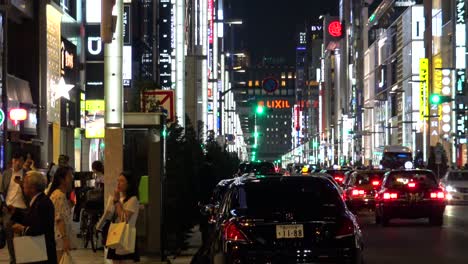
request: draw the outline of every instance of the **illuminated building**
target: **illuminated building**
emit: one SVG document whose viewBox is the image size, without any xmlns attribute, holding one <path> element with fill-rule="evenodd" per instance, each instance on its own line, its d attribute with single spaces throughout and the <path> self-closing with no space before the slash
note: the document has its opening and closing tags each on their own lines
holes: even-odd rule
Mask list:
<svg viewBox="0 0 468 264">
<path fill-rule="evenodd" d="M 254 147 L 254 131 L 258 133 L 256 156 L 258 160 L 276 161 L 285 153 L 290 151 L 293 146 L 292 132 L 293 126 L 293 114 L 295 101 L 295 67 L 289 66 L 284 66 L 284 61 L 279 58 L 264 58 L 262 65 L 248 67 L 242 82 L 248 84 L 251 80 L 254 84 L 257 79 L 260 85 L 250 87 L 247 85 L 240 87 L 235 91 L 235 99 L 240 116 L 243 130 L 252 151 Z M 257 114 L 255 109 L 258 105 L 263 106 L 265 111 L 261 114 Z M 285 86 L 280 85 L 285 82 Z"/>
</svg>

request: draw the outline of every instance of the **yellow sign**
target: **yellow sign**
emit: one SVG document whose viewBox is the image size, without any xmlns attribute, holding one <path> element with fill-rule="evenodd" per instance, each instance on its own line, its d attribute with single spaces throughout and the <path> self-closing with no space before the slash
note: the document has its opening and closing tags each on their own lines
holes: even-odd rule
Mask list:
<svg viewBox="0 0 468 264">
<path fill-rule="evenodd" d="M 105 118 L 104 120 L 105 114 L 104 110 L 105 108 L 105 100 L 87 100 L 85 104 L 86 116 L 85 123 L 86 121 L 86 127 L 85 134 L 86 138 L 104 138 L 105 132 Z"/>
<path fill-rule="evenodd" d="M 425 120 L 427 115 L 426 110 L 427 112 L 427 108 L 426 104 L 428 103 L 427 97 L 428 99 L 428 91 L 429 91 L 428 87 L 429 75 L 428 77 L 429 65 L 429 60 L 426 58 L 421 58 L 420 61 L 420 104 L 419 108 L 420 114 L 420 120 Z"/>
</svg>

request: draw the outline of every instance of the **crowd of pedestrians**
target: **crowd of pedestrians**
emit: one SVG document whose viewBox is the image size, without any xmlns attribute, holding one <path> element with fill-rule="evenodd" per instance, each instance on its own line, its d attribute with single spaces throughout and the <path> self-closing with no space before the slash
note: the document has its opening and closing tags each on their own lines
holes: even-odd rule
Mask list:
<svg viewBox="0 0 468 264">
<path fill-rule="evenodd" d="M 76 240 L 77 234 L 72 233 L 73 219 L 72 210 L 75 205 L 71 198 L 73 193 L 74 177 L 74 170 L 69 164 L 70 160 L 66 155 L 60 155 L 58 165 L 51 164 L 45 174 L 35 169 L 33 160 L 30 155 L 26 156 L 16 152 L 12 158 L 10 168 L 4 171 L 0 179 L 0 193 L 2 213 L 2 222 L 5 232 L 5 238 L 8 249 L 11 264 L 17 264 L 17 259 L 23 256 L 16 256 L 18 250 L 15 251 L 16 237 L 44 237 L 47 260 L 36 262 L 46 264 L 66 263 L 65 258 L 71 260 L 70 251 L 77 248 L 78 244 Z M 135 228 L 139 210 L 139 202 L 137 196 L 137 185 L 134 177 L 127 173 L 121 173 L 118 177 L 116 189 L 112 198 L 113 203 L 112 214 L 103 220 L 112 223 L 126 222 L 130 226 Z M 139 257 L 137 245 L 131 253 L 119 251 L 119 249 L 108 249 L 107 258 L 115 264 L 139 262 Z M 101 161 L 96 161 L 92 165 L 96 183 L 96 188 L 104 188 L 104 167 Z"/>
</svg>

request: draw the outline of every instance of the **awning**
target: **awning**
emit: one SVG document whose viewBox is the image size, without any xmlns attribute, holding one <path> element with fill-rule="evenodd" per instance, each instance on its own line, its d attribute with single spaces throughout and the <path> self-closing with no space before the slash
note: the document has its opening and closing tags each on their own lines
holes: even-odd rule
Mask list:
<svg viewBox="0 0 468 264">
<path fill-rule="evenodd" d="M 29 82 L 24 80 L 8 74 L 7 77 L 7 95 L 9 100 L 12 101 L 17 101 L 24 104 L 28 104 L 33 105 L 33 102 Z"/>
</svg>

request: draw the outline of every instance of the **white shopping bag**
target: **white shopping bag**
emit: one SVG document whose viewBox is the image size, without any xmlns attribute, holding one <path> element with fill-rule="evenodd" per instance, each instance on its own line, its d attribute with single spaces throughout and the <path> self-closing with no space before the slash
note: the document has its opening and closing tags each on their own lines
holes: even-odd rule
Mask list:
<svg viewBox="0 0 468 264">
<path fill-rule="evenodd" d="M 124 234 L 122 239 L 122 243 L 120 247 L 116 249 L 116 253 L 119 255 L 123 255 L 130 254 L 135 252 L 136 234 L 136 228 L 126 224 L 126 226 Z"/>
<path fill-rule="evenodd" d="M 44 261 L 48 260 L 46 244 L 44 234 L 39 236 L 29 236 L 15 237 L 13 241 L 14 245 L 14 249 L 16 258 L 16 263 L 28 263 Z"/>
<path fill-rule="evenodd" d="M 67 252 L 63 254 L 61 259 L 59 263 L 60 264 L 75 264 L 75 263 L 72 258 L 69 252 Z"/>
<path fill-rule="evenodd" d="M 126 229 L 128 225 L 127 223 L 123 222 L 119 223 L 112 223 L 109 227 L 109 229 L 106 242 L 106 246 L 113 249 L 122 248 L 125 240 Z"/>
</svg>

